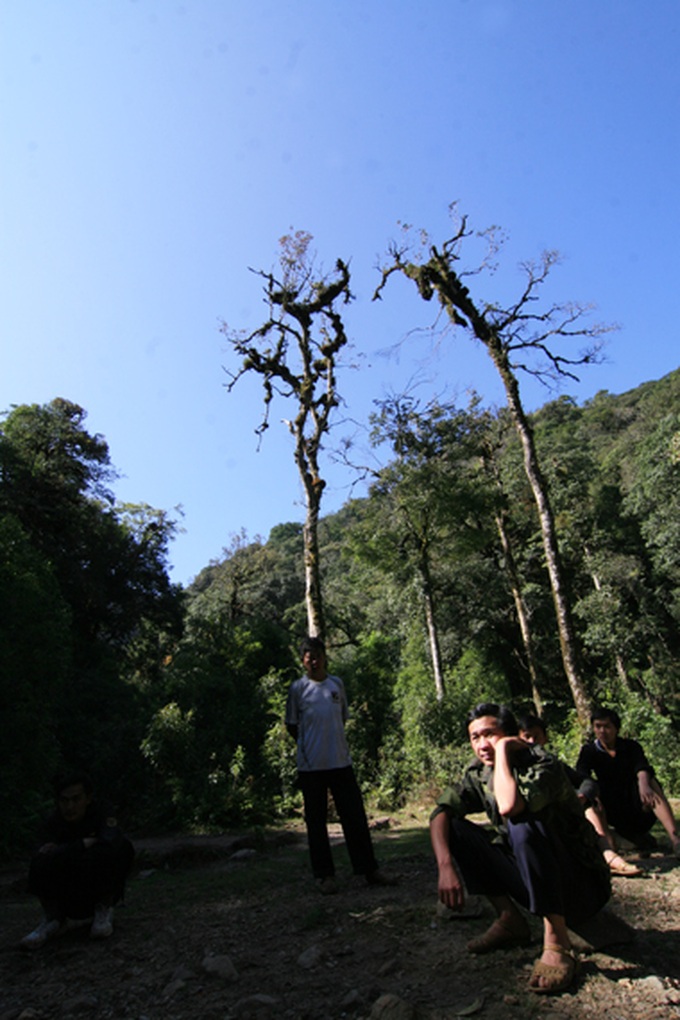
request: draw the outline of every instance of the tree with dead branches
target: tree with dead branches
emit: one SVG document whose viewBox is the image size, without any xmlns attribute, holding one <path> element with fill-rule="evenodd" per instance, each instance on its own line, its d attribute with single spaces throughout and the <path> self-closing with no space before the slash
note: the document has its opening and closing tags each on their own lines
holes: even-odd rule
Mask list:
<svg viewBox="0 0 680 1020">
<path fill-rule="evenodd" d="M 412 240 L 410 229 L 406 226 L 404 244 L 391 244 L 374 298 L 379 298 L 389 278 L 396 272 L 413 281 L 424 301 L 436 298 L 450 325 L 461 329 L 484 345 L 502 381 L 510 414 L 522 446 L 524 467 L 537 509 L 556 616 L 564 670 L 579 719 L 585 726 L 589 718 L 590 701 L 580 670 L 576 634 L 573 624 L 561 560 L 555 523 L 546 482 L 540 465 L 530 421 L 521 400 L 518 373 L 525 372 L 545 382 L 564 378 L 577 379 L 576 368 L 599 361 L 603 334 L 609 327 L 583 324 L 582 318 L 587 309 L 575 304 L 553 304 L 543 310 L 538 310 L 539 291 L 558 259 L 556 252 L 545 252 L 539 261 L 523 263 L 525 284 L 517 300 L 507 307 L 475 301 L 464 279 L 495 268 L 494 260 L 502 243 L 495 228 L 478 235 L 487 243 L 487 254 L 475 269 L 466 271 L 458 266 L 464 241 L 472 235 L 465 216 L 459 216 L 452 205 L 455 232 L 437 248 L 423 232 L 418 243 Z M 587 346 L 575 355 L 566 354 L 554 344 L 576 338 L 585 339 Z"/>
<path fill-rule="evenodd" d="M 338 258 L 332 277 L 316 273 L 314 256 L 310 253 L 311 235 L 301 230 L 280 239 L 280 273 L 257 271 L 264 281 L 263 289 L 268 310 L 267 321 L 250 333 L 236 332 L 223 322 L 221 329 L 233 351 L 243 359 L 239 370 L 227 372 L 231 380 L 227 386 L 229 393 L 244 375 L 254 372 L 261 377 L 264 393 L 264 413 L 256 432 L 261 439 L 269 426 L 271 403 L 277 395 L 295 404 L 295 416 L 283 420 L 294 439 L 294 458 L 304 490 L 306 514 L 303 530 L 308 631 L 310 635 L 324 637 L 325 632 L 318 543 L 318 525 L 322 495 L 325 485 L 320 469 L 319 456 L 324 438 L 330 430 L 332 414 L 340 402 L 336 381 L 338 355 L 348 342 L 342 318 L 337 309 L 338 303 L 347 304 L 351 299 L 349 266 Z"/>
</svg>

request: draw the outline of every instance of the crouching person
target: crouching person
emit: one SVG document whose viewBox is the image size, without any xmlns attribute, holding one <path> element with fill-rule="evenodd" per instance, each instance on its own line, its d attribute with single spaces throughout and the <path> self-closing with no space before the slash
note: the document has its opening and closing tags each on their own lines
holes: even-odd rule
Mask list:
<svg viewBox="0 0 680 1020">
<path fill-rule="evenodd" d="M 543 918 L 543 950 L 530 978 L 530 988 L 537 993 L 557 993 L 571 987 L 579 965 L 571 946 L 567 926 L 583 921 L 601 909 L 610 897 L 610 876 L 595 835 L 584 814 L 573 787 L 559 761 L 542 748 L 528 745 L 517 737 L 517 725 L 509 709 L 494 703 L 481 703 L 468 715 L 468 734 L 476 760 L 467 770 L 459 788 L 445 790 L 430 820 L 431 839 L 437 862 L 439 899 L 453 911 L 464 908 L 464 883 L 469 893 L 486 895 L 498 916 L 484 934 L 468 943 L 469 952 L 484 953 L 527 943 L 531 932 L 519 906 Z M 495 836 L 466 819 L 466 815 L 484 811 L 495 829 Z"/>
<path fill-rule="evenodd" d="M 134 855 L 132 844 L 123 836 L 109 806 L 94 799 L 92 780 L 84 773 L 72 773 L 61 778 L 55 784 L 56 811 L 45 822 L 39 849 L 30 863 L 28 889 L 40 899 L 44 916 L 39 925 L 21 941 L 22 948 L 37 949 L 57 933 L 68 919 L 81 920 L 92 918 L 90 933 L 92 938 L 101 939 L 109 937 L 113 931 L 113 906 L 123 898 L 125 882 L 130 870 Z"/>
</svg>

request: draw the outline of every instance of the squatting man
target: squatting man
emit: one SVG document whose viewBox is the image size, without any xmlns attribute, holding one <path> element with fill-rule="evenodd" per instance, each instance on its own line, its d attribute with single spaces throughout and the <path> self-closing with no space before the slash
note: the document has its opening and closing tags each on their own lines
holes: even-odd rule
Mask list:
<svg viewBox="0 0 680 1020">
<path fill-rule="evenodd" d="M 597 837 L 560 762 L 541 747 L 528 745 L 517 736 L 517 724 L 509 709 L 494 703 L 481 703 L 468 714 L 468 736 L 476 760 L 467 770 L 459 787 L 444 790 L 430 819 L 431 839 L 438 867 L 438 893 L 440 901 L 456 912 L 464 908 L 465 892 L 486 895 L 498 915 L 486 932 L 468 944 L 470 953 L 484 953 L 529 942 L 530 930 L 519 906 L 543 919 L 543 950 L 528 981 L 531 990 L 538 993 L 560 993 L 571 986 L 579 965 L 569 939 L 568 928 L 600 911 L 610 896 L 610 872 L 597 845 Z M 465 816 L 485 811 L 495 830 L 494 836 Z"/>
</svg>

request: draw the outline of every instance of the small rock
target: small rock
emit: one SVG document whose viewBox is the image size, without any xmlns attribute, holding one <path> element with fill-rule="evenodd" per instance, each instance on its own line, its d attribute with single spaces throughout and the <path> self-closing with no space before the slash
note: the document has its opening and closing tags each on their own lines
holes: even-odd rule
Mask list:
<svg viewBox="0 0 680 1020">
<path fill-rule="evenodd" d="M 253 1015 L 258 1017 L 267 1016 L 278 1004 L 278 1000 L 274 997 L 263 994 L 253 994 L 238 1001 L 233 1008 L 233 1012 L 236 1016 Z"/>
<path fill-rule="evenodd" d="M 177 980 L 186 981 L 196 977 L 195 972 L 185 965 L 181 964 L 172 972 L 172 980 Z"/>
<path fill-rule="evenodd" d="M 229 859 L 233 861 L 246 860 L 251 858 L 257 855 L 257 850 L 250 848 L 244 848 L 237 851 L 231 855 Z"/>
<path fill-rule="evenodd" d="M 363 999 L 358 989 L 352 989 L 345 995 L 340 1004 L 340 1008 L 344 1010 L 354 1008 L 354 1007 L 362 1004 Z"/>
<path fill-rule="evenodd" d="M 69 1000 L 63 1003 L 62 1012 L 69 1014 L 74 1013 L 81 1013 L 90 1011 L 96 1008 L 98 1004 L 97 996 L 91 995 L 82 995 Z"/>
<path fill-rule="evenodd" d="M 323 950 L 317 945 L 312 945 L 302 952 L 302 953 L 297 960 L 298 965 L 308 970 L 319 964 L 324 958 Z"/>
<path fill-rule="evenodd" d="M 397 968 L 398 962 L 396 958 L 391 958 L 381 965 L 378 971 L 379 976 L 384 976 L 393 972 Z"/>
<path fill-rule="evenodd" d="M 179 978 L 169 982 L 162 991 L 162 998 L 167 999 L 171 998 L 184 988 L 186 987 L 186 982 Z"/>
<path fill-rule="evenodd" d="M 665 986 L 663 981 L 656 975 L 651 975 L 649 976 L 638 980 L 636 983 L 639 987 L 657 994 L 665 995 Z"/>
<path fill-rule="evenodd" d="M 414 1020 L 415 1012 L 414 1006 L 391 993 L 387 993 L 380 996 L 373 1006 L 371 1012 L 371 1016 L 372 1020 Z"/>
<path fill-rule="evenodd" d="M 229 981 L 236 981 L 238 978 L 238 973 L 234 965 L 229 956 L 225 955 L 219 955 L 215 956 L 209 955 L 203 959 L 202 964 L 203 969 L 208 973 L 222 978 Z"/>
</svg>

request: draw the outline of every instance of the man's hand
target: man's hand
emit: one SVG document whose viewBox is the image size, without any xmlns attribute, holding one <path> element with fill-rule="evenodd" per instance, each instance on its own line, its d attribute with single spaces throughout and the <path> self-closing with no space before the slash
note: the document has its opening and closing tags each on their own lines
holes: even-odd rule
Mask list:
<svg viewBox="0 0 680 1020">
<path fill-rule="evenodd" d="M 500 752 L 509 756 L 514 752 L 520 750 L 524 750 L 531 745 L 517 736 L 503 736 L 498 738 L 495 744 L 496 756 Z"/>
<path fill-rule="evenodd" d="M 651 778 L 648 772 L 642 771 L 638 773 L 638 786 L 641 803 L 644 810 L 649 811 L 653 810 L 657 800 L 657 795 L 651 784 Z"/>
<path fill-rule="evenodd" d="M 439 864 L 438 893 L 439 900 L 448 907 L 453 910 L 459 911 L 463 909 L 465 900 L 465 896 L 463 884 L 459 875 L 452 861 Z"/>
</svg>

